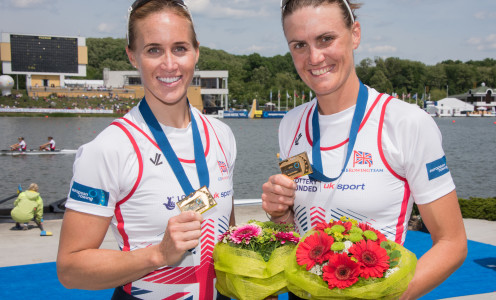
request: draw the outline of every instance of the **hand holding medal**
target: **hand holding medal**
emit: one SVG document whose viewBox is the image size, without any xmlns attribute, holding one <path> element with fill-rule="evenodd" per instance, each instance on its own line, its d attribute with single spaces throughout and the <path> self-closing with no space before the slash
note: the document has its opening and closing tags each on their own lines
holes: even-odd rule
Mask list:
<svg viewBox="0 0 496 300">
<path fill-rule="evenodd" d="M 305 152 L 299 154 L 282 161 L 278 164 L 281 170 L 281 173 L 291 178 L 291 179 L 295 179 L 303 176 L 308 175 L 313 173 L 312 167 L 309 161 L 307 153 Z"/>
<path fill-rule="evenodd" d="M 217 204 L 215 200 L 211 194 L 206 186 L 204 186 L 189 195 L 185 198 L 178 202 L 177 201 L 177 205 L 182 212 L 189 211 L 195 211 L 202 214 Z"/>
</svg>

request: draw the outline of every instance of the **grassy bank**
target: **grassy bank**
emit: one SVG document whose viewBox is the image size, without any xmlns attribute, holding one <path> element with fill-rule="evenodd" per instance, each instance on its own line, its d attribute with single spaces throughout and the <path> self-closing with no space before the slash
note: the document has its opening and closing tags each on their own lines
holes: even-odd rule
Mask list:
<svg viewBox="0 0 496 300">
<path fill-rule="evenodd" d="M 496 198 L 475 198 L 471 197 L 468 199 L 459 199 L 460 206 L 462 213 L 463 218 L 483 219 L 491 221 L 496 221 Z"/>
<path fill-rule="evenodd" d="M 488 198 L 479 198 L 471 197 L 468 199 L 459 198 L 459 203 L 462 215 L 463 218 L 478 219 L 482 219 L 492 221 L 496 221 L 496 197 Z M 419 215 L 418 207 L 414 204 L 412 215 L 415 216 Z"/>
<path fill-rule="evenodd" d="M 41 108 L 64 109 L 72 109 L 76 108 L 83 109 L 108 109 L 116 111 L 123 111 L 128 110 L 137 104 L 139 101 L 135 100 L 123 99 L 122 100 L 102 97 L 103 98 L 95 97 L 96 98 L 84 97 L 73 98 L 65 97 L 57 97 L 55 94 L 49 97 L 29 98 L 24 90 L 17 91 L 13 90 L 11 96 L 0 96 L 0 107 L 5 108 Z M 37 116 L 35 117 L 48 115 L 45 113 L 0 113 L 0 116 L 24 116 L 28 117 Z M 87 114 L 77 114 L 53 113 L 49 116 L 58 117 L 70 117 L 79 116 L 83 117 Z M 107 114 L 88 114 L 88 116 L 100 116 L 109 117 L 122 116 L 123 114 L 117 113 L 113 115 Z"/>
</svg>

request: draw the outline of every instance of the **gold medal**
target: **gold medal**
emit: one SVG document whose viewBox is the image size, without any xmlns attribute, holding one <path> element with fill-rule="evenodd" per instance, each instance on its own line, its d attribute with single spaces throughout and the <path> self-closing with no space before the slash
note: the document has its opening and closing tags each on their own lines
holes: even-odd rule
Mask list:
<svg viewBox="0 0 496 300">
<path fill-rule="evenodd" d="M 299 154 L 282 161 L 279 164 L 282 173 L 293 179 L 307 175 L 313 173 L 312 168 L 310 163 L 306 152 L 304 152 Z"/>
<path fill-rule="evenodd" d="M 177 202 L 177 205 L 182 212 L 187 211 L 195 211 L 201 214 L 218 204 L 217 203 L 211 194 L 206 186 L 203 186 L 180 201 Z"/>
</svg>

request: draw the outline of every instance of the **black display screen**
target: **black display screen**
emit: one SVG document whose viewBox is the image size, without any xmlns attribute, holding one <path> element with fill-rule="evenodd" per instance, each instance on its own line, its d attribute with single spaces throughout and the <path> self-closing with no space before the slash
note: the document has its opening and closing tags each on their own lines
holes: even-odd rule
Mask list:
<svg viewBox="0 0 496 300">
<path fill-rule="evenodd" d="M 78 73 L 78 43 L 77 38 L 41 36 L 15 35 L 10 35 L 12 72 L 20 72 L 59 73 Z"/>
</svg>

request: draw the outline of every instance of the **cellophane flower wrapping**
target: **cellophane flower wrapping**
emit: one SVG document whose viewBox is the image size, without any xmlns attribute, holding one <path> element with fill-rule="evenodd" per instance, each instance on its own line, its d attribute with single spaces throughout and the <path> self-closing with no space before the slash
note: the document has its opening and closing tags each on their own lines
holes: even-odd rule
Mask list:
<svg viewBox="0 0 496 300">
<path fill-rule="evenodd" d="M 283 293 L 288 291 L 284 268 L 299 240 L 299 235 L 293 231 L 294 226 L 285 224 L 276 224 L 272 222 L 264 222 L 250 221 L 246 224 L 232 227 L 219 237 L 219 242 L 215 245 L 213 255 L 217 280 L 216 287 L 221 294 L 234 299 L 263 299 L 269 296 Z"/>
<path fill-rule="evenodd" d="M 365 224 L 361 224 L 351 219 L 342 218 L 341 221 L 317 224 L 313 229 L 303 236 L 299 244 L 293 251 L 291 256 L 286 265 L 285 272 L 289 291 L 304 299 L 397 299 L 407 288 L 410 281 L 414 275 L 417 259 L 415 255 L 404 247 L 394 242 L 387 240 L 380 232 Z M 321 251 L 331 244 L 331 251 Z M 337 232 L 332 229 L 335 224 L 339 226 Z M 353 234 L 350 242 L 350 234 Z M 364 257 L 366 261 L 360 261 Z M 357 255 L 362 257 L 356 259 Z"/>
</svg>

